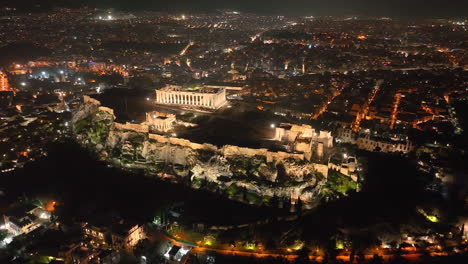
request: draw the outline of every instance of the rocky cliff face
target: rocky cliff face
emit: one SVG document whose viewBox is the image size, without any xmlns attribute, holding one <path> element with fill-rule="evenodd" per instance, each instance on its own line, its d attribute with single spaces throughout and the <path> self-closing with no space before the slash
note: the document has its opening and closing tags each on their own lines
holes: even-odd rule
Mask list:
<svg viewBox="0 0 468 264">
<path fill-rule="evenodd" d="M 121 125 L 116 126 L 114 113 L 99 107 L 92 101 L 83 103 L 73 117 L 73 130 L 77 141 L 93 150 L 104 159 L 116 161 L 128 168 L 144 168 L 148 175 L 164 176 L 169 174 L 179 179 L 185 179 L 190 182 L 194 188 L 202 188 L 215 185 L 218 190 L 222 190 L 234 199 L 243 199 L 249 202 L 266 202 L 273 197 L 289 199 L 300 199 L 306 202 L 315 200 L 321 188 L 326 183 L 326 176 L 317 171 L 313 163 L 291 157 L 280 161 L 270 159 L 256 152 L 249 156 L 232 153 L 226 157 L 223 151 L 212 147 L 202 148 L 190 148 L 191 144 L 174 144 L 174 140 L 162 140 L 162 136 L 156 136 L 134 130 L 127 130 Z"/>
</svg>

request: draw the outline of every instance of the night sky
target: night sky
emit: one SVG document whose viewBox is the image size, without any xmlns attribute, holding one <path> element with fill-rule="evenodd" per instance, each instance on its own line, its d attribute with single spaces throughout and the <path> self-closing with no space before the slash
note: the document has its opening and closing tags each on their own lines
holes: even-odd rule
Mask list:
<svg viewBox="0 0 468 264">
<path fill-rule="evenodd" d="M 151 9 L 163 11 L 182 11 L 207 12 L 214 11 L 221 8 L 227 8 L 245 11 L 270 14 L 309 15 L 321 16 L 324 15 L 356 15 L 408 17 L 468 17 L 468 0 L 163 0 L 53 0 L 1 0 L 0 3 L 9 3 L 9 5 L 18 5 L 27 6 L 33 3 L 40 3 L 44 6 L 71 5 L 87 4 L 91 6 L 104 7 L 111 7 L 121 9 Z"/>
</svg>

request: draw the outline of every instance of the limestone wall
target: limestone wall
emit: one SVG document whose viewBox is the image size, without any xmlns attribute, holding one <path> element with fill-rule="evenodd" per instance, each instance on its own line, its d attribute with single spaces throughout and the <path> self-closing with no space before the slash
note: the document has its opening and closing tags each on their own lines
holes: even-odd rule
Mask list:
<svg viewBox="0 0 468 264">
<path fill-rule="evenodd" d="M 277 161 L 281 161 L 288 158 L 299 159 L 304 160 L 304 154 L 300 154 L 281 152 L 271 152 L 264 148 L 260 149 L 256 149 L 240 147 L 236 146 L 228 145 L 224 145 L 221 150 L 222 154 L 226 157 L 239 156 L 243 156 L 252 157 L 257 155 L 261 156 L 265 156 L 268 162 Z"/>
<path fill-rule="evenodd" d="M 113 115 L 111 116 L 115 116 L 114 114 L 114 110 L 110 108 L 102 106 L 99 106 L 98 110 L 99 109 L 101 111 L 108 112 L 106 113 Z"/>
<path fill-rule="evenodd" d="M 281 152 L 270 152 L 268 151 L 266 155 L 267 159 L 267 162 L 277 161 L 281 161 L 286 159 L 289 158 L 298 159 L 302 160 L 305 158 L 304 155 L 305 154 L 300 154 Z"/>
<path fill-rule="evenodd" d="M 149 133 L 149 127 L 146 125 L 136 124 L 132 124 L 127 122 L 126 124 L 122 124 L 115 122 L 114 123 L 114 127 L 119 130 L 127 130 L 136 132 L 141 133 Z"/>
<path fill-rule="evenodd" d="M 84 95 L 83 98 L 83 100 L 85 104 L 88 103 L 89 103 L 99 106 L 101 105 L 100 101 L 99 101 L 95 99 L 90 97 L 91 96 Z"/>
<path fill-rule="evenodd" d="M 168 137 L 156 134 L 149 134 L 149 138 L 156 141 L 160 143 L 168 143 L 173 145 L 177 145 L 190 148 L 196 150 L 203 150 L 218 151 L 217 147 L 211 144 L 204 143 L 204 144 L 195 143 L 185 139 L 180 138 Z"/>
<path fill-rule="evenodd" d="M 226 157 L 237 156 L 246 156 L 250 157 L 258 155 L 261 156 L 266 156 L 268 151 L 264 148 L 260 149 L 256 149 L 240 147 L 236 146 L 228 145 L 226 145 L 222 147 L 221 151 Z"/>
<path fill-rule="evenodd" d="M 314 169 L 319 172 L 327 178 L 328 176 L 328 169 L 329 171 L 328 165 L 324 164 L 322 164 L 314 163 Z"/>
</svg>

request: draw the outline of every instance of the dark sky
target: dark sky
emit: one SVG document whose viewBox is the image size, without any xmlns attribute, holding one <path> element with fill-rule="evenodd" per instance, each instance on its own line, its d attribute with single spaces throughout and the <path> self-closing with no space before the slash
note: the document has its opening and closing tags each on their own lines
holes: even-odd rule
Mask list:
<svg viewBox="0 0 468 264">
<path fill-rule="evenodd" d="M 464 17 L 468 16 L 468 0 L 163 0 L 55 0 L 0 0 L 0 6 L 2 2 L 8 2 L 16 4 L 21 3 L 29 3 L 33 2 L 54 5 L 66 3 L 72 4 L 85 3 L 95 6 L 104 7 L 112 7 L 120 9 L 148 9 L 176 11 L 196 11 L 200 12 L 211 11 L 222 8 L 228 8 L 251 12 L 277 14 L 324 15 L 360 15 L 383 16 L 396 16 L 441 17 Z"/>
</svg>

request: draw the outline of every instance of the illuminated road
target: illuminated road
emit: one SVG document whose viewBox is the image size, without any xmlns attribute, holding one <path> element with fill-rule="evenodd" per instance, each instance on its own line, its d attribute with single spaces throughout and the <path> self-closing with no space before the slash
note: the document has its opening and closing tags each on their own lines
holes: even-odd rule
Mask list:
<svg viewBox="0 0 468 264">
<path fill-rule="evenodd" d="M 197 246 L 193 247 L 193 245 L 179 241 L 164 234 L 158 232 L 157 235 L 158 238 L 170 241 L 175 245 L 180 246 L 188 246 L 192 247 L 191 254 L 198 254 L 205 255 L 213 253 L 229 256 L 249 257 L 260 258 L 284 258 L 290 261 L 296 260 L 297 255 L 293 253 L 286 253 L 284 254 L 276 253 L 243 251 L 231 249 L 221 249 L 209 248 L 201 246 Z M 386 262 L 396 256 L 395 254 L 388 253 L 381 249 L 371 252 L 373 253 L 364 255 L 365 259 L 372 259 L 375 253 L 376 254 L 383 258 Z M 423 254 L 419 252 L 409 252 L 405 254 L 400 255 L 407 260 L 413 262 L 420 262 Z M 335 258 L 338 260 L 349 262 L 350 258 L 349 251 L 344 251 Z M 309 255 L 310 259 L 317 262 L 321 262 L 325 259 L 321 256 L 317 256 Z M 429 254 L 432 256 L 448 256 L 444 253 L 433 252 Z"/>
<path fill-rule="evenodd" d="M 330 104 L 332 103 L 334 99 L 340 95 L 345 88 L 346 88 L 347 84 L 343 84 L 340 89 L 338 89 L 329 97 L 327 101 L 325 101 L 321 108 L 314 114 L 312 115 L 311 120 L 315 120 L 316 119 L 324 113 L 327 109 L 329 105 Z"/>
<path fill-rule="evenodd" d="M 390 129 L 394 129 L 394 126 L 397 119 L 398 112 L 398 108 L 400 103 L 401 97 L 401 93 L 399 92 L 398 91 L 395 95 L 393 105 L 393 107 L 390 119 L 390 126 L 389 124 Z"/>
<path fill-rule="evenodd" d="M 354 132 L 356 132 L 359 130 L 362 119 L 366 117 L 369 111 L 370 106 L 371 104 L 374 100 L 377 93 L 380 89 L 380 87 L 383 82 L 383 80 L 378 80 L 376 83 L 375 87 L 373 89 L 370 93 L 367 100 L 363 105 L 360 111 L 356 116 L 356 118 L 351 127 Z"/>
<path fill-rule="evenodd" d="M 186 55 L 185 54 L 189 48 L 195 44 L 195 42 L 191 41 L 190 41 L 184 49 L 180 52 L 180 56 Z"/>
</svg>

